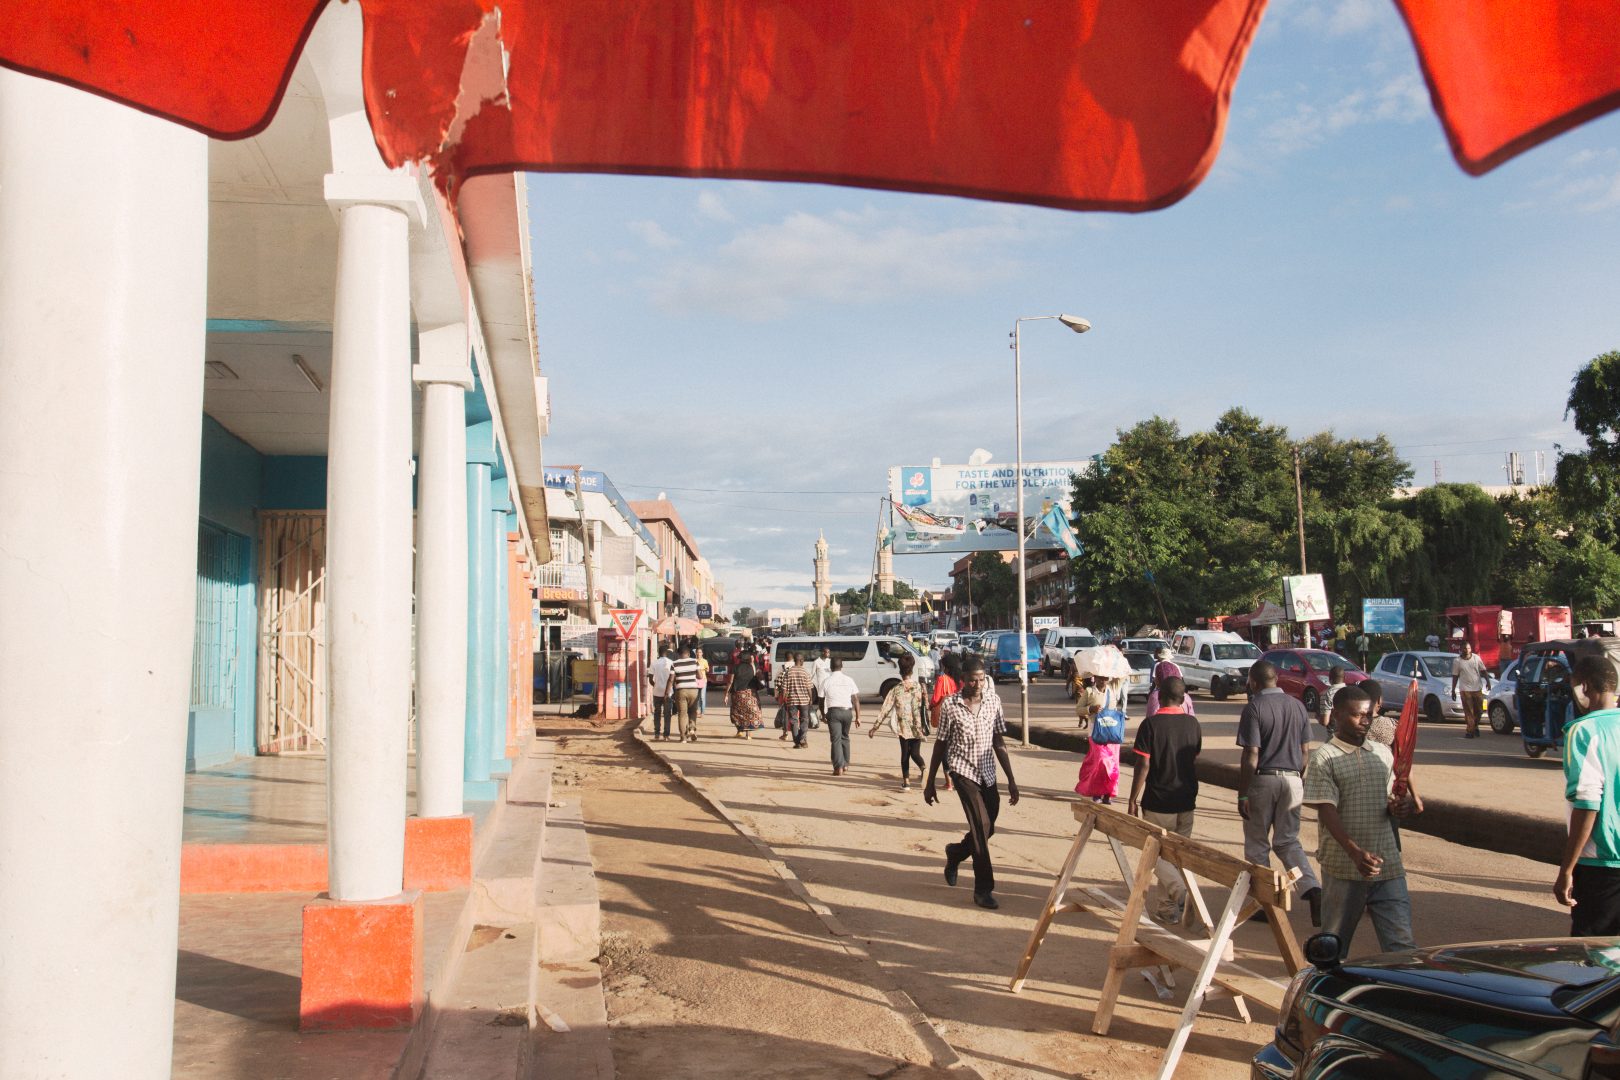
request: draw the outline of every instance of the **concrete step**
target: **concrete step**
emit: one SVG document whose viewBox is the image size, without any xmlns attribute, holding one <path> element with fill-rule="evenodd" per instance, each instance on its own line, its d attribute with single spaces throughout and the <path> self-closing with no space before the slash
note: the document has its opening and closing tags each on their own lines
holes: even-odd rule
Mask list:
<svg viewBox="0 0 1620 1080">
<path fill-rule="evenodd" d="M 489 925 L 508 926 L 533 923 L 535 887 L 544 848 L 555 759 L 549 744 L 537 742 L 514 766 L 499 827 L 475 868 L 474 897 L 476 922 Z"/>
<path fill-rule="evenodd" d="M 564 1076 L 574 1080 L 611 1080 L 615 1076 L 599 962 L 601 938 L 600 900 L 580 804 L 578 799 L 553 807 L 547 830 L 542 872 L 537 881 L 535 962 L 531 970 L 537 1023 L 520 1075 L 523 1080 L 550 1080 Z"/>
<path fill-rule="evenodd" d="M 538 932 L 539 960 L 543 963 L 594 962 L 600 953 L 600 908 L 597 886 L 580 805 L 577 799 L 552 808 L 546 831 L 542 872 L 536 877 L 535 914 Z"/>
<path fill-rule="evenodd" d="M 534 949 L 533 925 L 505 927 L 478 925 L 473 930 L 454 985 L 440 1009 L 431 1044 L 420 1074 L 421 1080 L 518 1080 L 533 1024 L 531 961 Z"/>
</svg>

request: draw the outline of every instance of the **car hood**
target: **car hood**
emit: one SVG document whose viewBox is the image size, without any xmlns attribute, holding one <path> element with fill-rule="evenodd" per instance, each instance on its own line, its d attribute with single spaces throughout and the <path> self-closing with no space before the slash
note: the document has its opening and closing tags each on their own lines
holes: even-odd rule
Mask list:
<svg viewBox="0 0 1620 1080">
<path fill-rule="evenodd" d="M 1548 939 L 1540 940 L 1462 944 L 1419 950 L 1412 953 L 1382 955 L 1343 965 L 1344 976 L 1353 981 L 1386 983 L 1473 999 L 1481 995 L 1548 999 L 1562 989 L 1566 995 L 1620 975 L 1620 944 L 1613 939 Z"/>
</svg>

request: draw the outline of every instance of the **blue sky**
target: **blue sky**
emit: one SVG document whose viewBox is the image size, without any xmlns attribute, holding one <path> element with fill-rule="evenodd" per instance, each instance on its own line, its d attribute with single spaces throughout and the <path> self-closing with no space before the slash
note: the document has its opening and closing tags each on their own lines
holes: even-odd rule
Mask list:
<svg viewBox="0 0 1620 1080">
<path fill-rule="evenodd" d="M 978 447 L 1013 460 L 1012 360 L 1007 337 L 1016 316 L 1073 312 L 1095 327 L 1081 338 L 1048 321 L 1023 328 L 1025 459 L 1079 459 L 1107 448 L 1116 430 L 1158 413 L 1196 430 L 1237 404 L 1302 436 L 1328 428 L 1346 437 L 1388 433 L 1426 484 L 1439 460 L 1445 481 L 1502 482 L 1503 455 L 1579 445 L 1562 414 L 1571 374 L 1591 357 L 1620 344 L 1620 116 L 1602 117 L 1475 180 L 1453 163 L 1394 8 L 1384 0 L 1273 1 L 1239 82 L 1219 162 L 1204 183 L 1176 207 L 1146 215 L 1093 214 L 828 186 L 577 175 L 529 177 L 541 360 L 554 403 L 546 460 L 605 470 L 629 499 L 669 493 L 726 587 L 727 607 L 807 604 L 813 541 L 825 529 L 836 588 L 866 583 L 880 498 L 890 465 L 964 461 Z M 948 558 L 898 558 L 899 575 L 930 588 L 945 584 Z"/>
</svg>

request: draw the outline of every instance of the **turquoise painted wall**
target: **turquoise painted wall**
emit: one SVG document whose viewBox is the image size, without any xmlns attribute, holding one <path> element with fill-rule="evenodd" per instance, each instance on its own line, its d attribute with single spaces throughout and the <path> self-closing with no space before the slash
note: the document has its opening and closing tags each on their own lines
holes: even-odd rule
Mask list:
<svg viewBox="0 0 1620 1080">
<path fill-rule="evenodd" d="M 255 752 L 257 624 L 258 618 L 255 576 L 257 526 L 253 512 L 261 504 L 263 456 L 205 415 L 202 436 L 199 516 L 202 520 L 239 537 L 247 550 L 234 580 L 226 584 L 235 592 L 237 614 L 234 657 L 235 691 L 231 708 L 194 707 L 189 712 L 186 763 L 188 770 L 223 763 Z"/>
</svg>

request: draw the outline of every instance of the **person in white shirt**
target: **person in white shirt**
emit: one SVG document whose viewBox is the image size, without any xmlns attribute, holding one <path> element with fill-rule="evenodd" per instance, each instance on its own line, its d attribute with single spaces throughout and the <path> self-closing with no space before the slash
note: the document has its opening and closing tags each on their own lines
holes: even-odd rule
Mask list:
<svg viewBox="0 0 1620 1080">
<path fill-rule="evenodd" d="M 1473 651 L 1470 643 L 1464 641 L 1461 648 L 1461 655 L 1453 662 L 1452 697 L 1461 699 L 1466 723 L 1464 738 L 1470 739 L 1479 737 L 1479 722 L 1481 718 L 1484 694 L 1490 689 L 1490 674 L 1483 662 Z"/>
<path fill-rule="evenodd" d="M 823 688 L 826 680 L 831 672 L 830 647 L 823 645 L 819 651 L 819 655 L 810 665 L 809 672 L 812 682 L 812 693 L 811 714 L 820 716 L 821 720 L 825 721 L 826 707 L 823 698 Z"/>
<path fill-rule="evenodd" d="M 666 647 L 660 647 L 659 656 L 648 666 L 648 680 L 651 685 L 652 701 L 653 734 L 656 739 L 667 740 L 670 734 L 672 698 L 670 692 L 670 683 L 673 665 Z"/>
<path fill-rule="evenodd" d="M 831 758 L 834 776 L 846 774 L 850 759 L 850 726 L 859 726 L 859 692 L 854 680 L 842 672 L 842 659 L 831 659 L 829 665 L 829 671 L 822 683 L 821 695 L 831 746 Z"/>
</svg>

